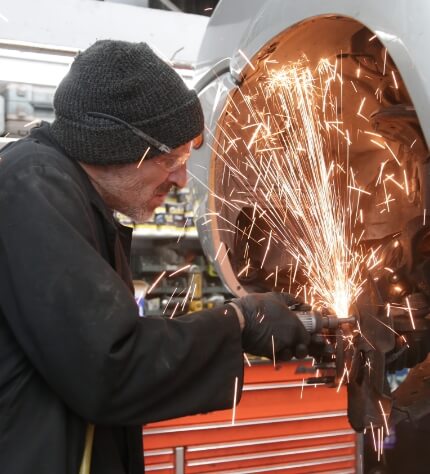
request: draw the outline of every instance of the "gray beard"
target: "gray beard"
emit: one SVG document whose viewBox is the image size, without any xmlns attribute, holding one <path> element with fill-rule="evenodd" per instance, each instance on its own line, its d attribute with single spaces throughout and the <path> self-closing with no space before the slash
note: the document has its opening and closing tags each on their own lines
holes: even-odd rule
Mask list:
<svg viewBox="0 0 430 474">
<path fill-rule="evenodd" d="M 153 211 L 148 209 L 145 207 L 136 208 L 134 207 L 129 207 L 129 208 L 121 210 L 118 211 L 124 214 L 131 219 L 137 224 L 142 224 L 146 222 L 152 215 Z"/>
</svg>

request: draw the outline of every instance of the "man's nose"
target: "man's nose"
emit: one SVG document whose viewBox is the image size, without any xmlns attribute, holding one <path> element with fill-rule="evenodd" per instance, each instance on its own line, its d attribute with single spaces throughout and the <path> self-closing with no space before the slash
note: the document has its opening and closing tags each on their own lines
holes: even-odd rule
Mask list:
<svg viewBox="0 0 430 474">
<path fill-rule="evenodd" d="M 186 163 L 179 168 L 171 173 L 169 177 L 170 181 L 174 183 L 178 188 L 182 188 L 186 186 L 188 175 L 187 177 L 187 172 Z"/>
</svg>

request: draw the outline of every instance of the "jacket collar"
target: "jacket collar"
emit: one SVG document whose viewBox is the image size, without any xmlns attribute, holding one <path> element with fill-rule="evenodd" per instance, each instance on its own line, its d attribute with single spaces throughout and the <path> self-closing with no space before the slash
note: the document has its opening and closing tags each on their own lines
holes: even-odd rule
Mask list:
<svg viewBox="0 0 430 474">
<path fill-rule="evenodd" d="M 28 139 L 39 141 L 44 144 L 54 148 L 62 155 L 67 158 L 74 167 L 78 174 L 91 202 L 111 225 L 115 227 L 115 225 L 112 211 L 108 208 L 90 180 L 88 175 L 85 171 L 79 164 L 77 161 L 69 157 L 61 146 L 54 138 L 50 132 L 50 124 L 44 121 L 42 121 L 40 125 L 32 128 Z"/>
<path fill-rule="evenodd" d="M 72 164 L 79 175 L 80 180 L 84 187 L 91 203 L 103 218 L 108 229 L 113 233 L 118 234 L 126 254 L 129 255 L 132 235 L 132 229 L 122 225 L 114 219 L 112 210 L 108 208 L 100 195 L 95 188 L 85 170 L 81 167 L 77 161 L 69 157 L 59 143 L 54 138 L 50 132 L 50 123 L 42 121 L 39 126 L 33 127 L 28 138 L 29 140 L 37 140 L 44 144 L 52 147 L 69 160 Z"/>
</svg>

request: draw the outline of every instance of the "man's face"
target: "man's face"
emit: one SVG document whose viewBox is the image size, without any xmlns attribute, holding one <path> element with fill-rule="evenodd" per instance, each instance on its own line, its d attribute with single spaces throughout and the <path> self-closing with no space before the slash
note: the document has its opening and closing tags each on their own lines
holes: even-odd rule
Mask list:
<svg viewBox="0 0 430 474">
<path fill-rule="evenodd" d="M 187 180 L 186 161 L 190 154 L 191 142 L 173 150 L 168 154 L 164 154 L 147 160 L 143 159 L 140 163 L 134 163 L 123 165 L 114 165 L 107 167 L 94 166 L 82 164 L 97 189 L 109 207 L 124 214 L 132 219 L 137 223 L 143 223 L 151 216 L 155 209 L 163 203 L 172 186 L 185 187 Z"/>
</svg>

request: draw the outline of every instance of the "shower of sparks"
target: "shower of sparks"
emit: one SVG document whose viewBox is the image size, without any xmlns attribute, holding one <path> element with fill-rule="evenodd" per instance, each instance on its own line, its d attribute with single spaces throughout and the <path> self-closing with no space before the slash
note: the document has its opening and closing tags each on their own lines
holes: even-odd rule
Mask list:
<svg viewBox="0 0 430 474">
<path fill-rule="evenodd" d="M 404 184 L 407 197 L 409 194 L 409 187 L 407 175 L 406 170 L 403 170 L 404 180 Z"/>
<path fill-rule="evenodd" d="M 378 462 L 380 461 L 383 447 L 383 427 L 379 428 L 378 428 L 377 432 L 378 436 L 378 440 L 377 453 L 378 457 L 377 458 Z"/>
<path fill-rule="evenodd" d="M 168 308 L 170 303 L 176 292 L 178 288 L 175 288 L 168 301 L 167 302 L 163 311 L 163 314 L 165 314 L 165 313 Z"/>
<path fill-rule="evenodd" d="M 410 347 L 408 343 L 407 344 L 407 340 L 403 334 L 400 339 L 404 341 L 403 342 L 408 348 Z"/>
<path fill-rule="evenodd" d="M 399 166 L 400 166 L 400 162 L 396 155 L 388 144 L 387 142 L 384 142 L 385 147 L 386 147 L 391 154 L 391 155 Z"/>
<path fill-rule="evenodd" d="M 391 145 L 385 141 L 383 135 L 370 130 L 357 130 L 357 137 L 361 132 L 369 136 L 369 141 L 386 153 L 380 164 L 378 180 L 375 185 L 376 195 L 382 199 L 375 202 L 374 191 L 367 185 L 361 185 L 349 160 L 349 147 L 356 130 L 349 130 L 342 117 L 337 115 L 338 105 L 343 101 L 331 93 L 333 85 L 342 90 L 343 80 L 337 64 L 322 59 L 317 68 L 312 71 L 305 60 L 266 71 L 266 75 L 261 75 L 254 90 L 239 90 L 225 111 L 227 117 L 211 148 L 222 167 L 222 186 L 227 185 L 229 190 L 226 194 L 210 192 L 217 201 L 234 212 L 248 205 L 252 212 L 248 226 L 244 228 L 224 229 L 242 237 L 246 242 L 241 266 L 236 271 L 237 277 L 246 276 L 255 269 L 250 254 L 249 240 L 260 244 L 262 259 L 257 263 L 261 270 L 268 261 L 273 263 L 272 249 L 276 248 L 276 255 L 287 254 L 291 258 L 288 290 L 293 289 L 314 306 L 331 310 L 340 317 L 348 316 L 350 306 L 361 293 L 364 283 L 363 275 L 380 264 L 379 248 L 364 250 L 361 244 L 364 230 L 355 234 L 357 226 L 366 222 L 366 213 L 359 202 L 368 196 L 373 199 L 380 213 L 390 212 L 395 201 L 393 186 L 407 195 L 409 191 L 406 172 Z M 350 81 L 357 95 L 357 115 L 369 121 L 363 114 L 366 99 Z M 277 264 L 275 272 L 268 272 L 264 280 L 273 282 L 277 289 L 280 270 Z M 402 177 L 391 171 L 396 164 Z M 264 217 L 264 230 L 256 219 Z M 305 285 L 296 281 L 297 276 L 304 277 Z M 259 232 L 258 240 L 252 237 L 256 228 Z M 394 83 L 398 87 L 396 75 L 391 73 Z M 216 260 L 222 248 L 221 242 L 217 251 Z M 385 49 L 384 72 L 387 53 Z M 218 214 L 216 219 L 225 219 Z"/>
<path fill-rule="evenodd" d="M 184 310 L 193 286 L 194 274 L 191 281 L 191 282 L 188 287 L 187 291 L 182 303 L 181 308 L 182 312 Z M 193 291 L 191 298 L 190 297 L 190 301 L 192 301 L 192 297 L 194 293 Z M 196 285 L 194 283 L 194 292 L 195 290 Z"/>
<path fill-rule="evenodd" d="M 337 100 L 331 92 L 334 83 L 342 88 L 342 80 L 336 66 L 322 59 L 315 74 L 303 60 L 270 72 L 260 81 L 257 90 L 246 94 L 239 89 L 240 96 L 246 109 L 246 117 L 241 117 L 233 100 L 227 115 L 227 126 L 223 127 L 212 149 L 224 167 L 223 177 L 238 183 L 235 188 L 246 190 L 240 197 L 227 199 L 213 193 L 213 197 L 227 207 L 235 209 L 238 203 L 249 206 L 254 211 L 249 227 L 242 231 L 244 237 L 249 239 L 254 228 L 259 228 L 255 218 L 263 218 L 268 229 L 266 235 L 258 241 L 263 248 L 260 269 L 271 258 L 272 248 L 283 249 L 296 263 L 292 281 L 300 268 L 307 281 L 307 287 L 301 290 L 308 301 L 316 307 L 329 309 L 340 317 L 348 317 L 350 306 L 360 294 L 364 283 L 363 270 L 369 257 L 361 248 L 360 237 L 354 234 L 353 229 L 363 218 L 363 212 L 357 208 L 362 194 L 371 195 L 369 191 L 360 186 L 349 163 L 350 134 L 337 114 Z M 237 277 L 246 276 L 252 271 L 250 258 L 247 253 L 249 247 L 245 246 L 243 265 L 237 270 Z M 357 113 L 362 114 L 365 102 L 363 97 Z M 249 136 L 240 131 L 251 129 Z M 389 194 L 384 201 L 385 207 L 389 202 Z M 375 141 L 380 148 L 385 149 L 384 145 Z M 243 154 L 238 154 L 238 149 L 244 149 Z M 380 134 L 372 133 L 379 139 Z M 273 274 L 266 278 L 274 278 Z"/>
<path fill-rule="evenodd" d="M 239 277 L 243 274 L 249 269 L 250 265 L 249 263 L 236 275 Z"/>
<path fill-rule="evenodd" d="M 191 265 L 189 264 L 187 265 L 186 265 L 178 269 L 174 272 L 168 275 L 169 278 L 174 276 L 183 271 L 187 270 Z"/>
<path fill-rule="evenodd" d="M 365 100 L 366 102 L 366 97 L 363 97 L 363 98 L 360 104 L 359 108 L 357 112 L 357 115 L 362 116 L 361 112 L 364 106 Z"/>
<path fill-rule="evenodd" d="M 40 124 L 40 119 L 35 119 L 29 122 L 24 125 L 24 128 L 31 128 L 35 126 Z"/>
<path fill-rule="evenodd" d="M 367 359 L 364 365 L 364 367 L 367 367 L 368 369 L 368 374 L 370 378 L 371 375 L 371 371 L 372 369 L 370 359 Z"/>
<path fill-rule="evenodd" d="M 214 258 L 215 262 L 218 259 L 220 252 L 223 247 L 223 242 L 220 242 L 219 246 Z"/>
<path fill-rule="evenodd" d="M 188 216 L 185 220 L 184 224 L 182 228 L 182 232 L 179 235 L 177 239 L 177 243 L 179 243 L 182 238 L 186 236 L 186 230 L 188 227 L 189 222 L 189 218 Z"/>
<path fill-rule="evenodd" d="M 139 168 L 146 157 L 150 149 L 150 147 L 148 147 L 145 151 L 140 160 L 137 166 L 137 168 Z"/>
<path fill-rule="evenodd" d="M 407 296 L 405 299 L 409 316 L 411 321 L 411 324 L 414 331 L 416 329 L 415 324 L 413 317 L 412 310 L 410 306 L 409 298 Z"/>
<path fill-rule="evenodd" d="M 345 364 L 344 370 L 338 384 L 338 386 L 336 390 L 337 394 L 339 392 L 343 383 L 345 377 L 346 375 L 348 379 L 349 374 L 346 366 Z"/>
<path fill-rule="evenodd" d="M 396 89 L 398 89 L 398 84 L 396 78 L 395 72 L 393 71 L 392 70 L 392 75 L 394 84 Z"/>
<path fill-rule="evenodd" d="M 244 59 L 250 67 L 254 70 L 255 70 L 255 68 L 253 64 L 252 63 L 241 49 L 238 50 L 239 53 Z"/>
<path fill-rule="evenodd" d="M 366 236 L 363 226 L 368 220 L 370 204 L 374 213 L 392 213 L 399 195 L 409 196 L 409 182 L 402 160 L 402 151 L 389 139 L 371 129 L 369 119 L 375 98 L 367 93 L 368 103 L 360 88 L 360 81 L 342 83 L 342 66 L 324 59 L 313 70 L 305 60 L 285 65 L 267 64 L 259 79 L 235 90 L 226 106 L 211 148 L 220 179 L 213 189 L 208 189 L 212 201 L 211 212 L 204 216 L 202 225 L 232 235 L 243 243 L 235 257 L 241 263 L 234 270 L 238 279 L 267 268 L 264 278 L 278 290 L 278 282 L 318 309 L 326 309 L 340 317 L 348 317 L 351 307 L 363 290 L 368 272 L 378 267 L 383 271 L 381 247 L 367 248 L 362 243 Z M 355 140 L 366 143 L 378 159 L 372 181 L 367 180 L 355 169 L 350 154 Z M 352 88 L 355 93 L 351 109 L 358 117 L 359 129 L 353 128 L 342 114 L 342 97 L 337 94 L 343 87 Z M 228 254 L 233 255 L 236 249 L 221 240 L 214 245 L 215 259 L 221 266 Z M 383 448 L 383 428 L 378 430 L 376 440 L 375 427 L 371 424 L 374 445 L 379 457 Z M 248 222 L 239 224 L 234 219 L 243 208 L 248 208 Z M 349 379 L 350 374 L 346 365 L 336 391 Z M 399 79 L 393 71 L 387 71 L 397 89 Z M 374 348 L 357 323 L 355 334 L 359 333 Z M 395 306 L 388 303 L 385 308 L 387 319 Z M 364 365 L 370 376 L 373 369 L 368 358 Z M 406 298 L 407 309 L 415 330 L 411 307 Z M 243 52 L 239 52 L 251 69 L 256 70 Z M 274 339 L 272 335 L 273 366 L 276 366 Z M 380 402 L 386 433 L 388 429 L 386 417 Z M 357 79 L 366 72 L 357 68 Z M 383 94 L 380 90 L 374 95 L 380 101 Z M 384 75 L 388 53 L 384 51 Z M 234 401 L 232 425 L 235 418 L 236 401 Z M 392 274 L 396 271 L 387 266 L 384 270 Z M 353 345 L 352 334 L 345 344 Z M 404 290 L 399 286 L 394 290 L 400 293 Z M 258 251 L 258 258 L 254 259 L 253 251 Z M 380 322 L 396 334 L 392 327 Z M 190 293 L 191 283 L 184 301 Z M 303 381 L 300 398 L 303 398 Z"/>
<path fill-rule="evenodd" d="M 369 140 L 377 146 L 381 148 L 381 149 L 385 149 L 385 146 L 377 141 L 373 139 Z"/>
<path fill-rule="evenodd" d="M 238 377 L 235 377 L 234 398 L 233 396 L 232 418 L 232 420 L 231 424 L 233 425 L 235 424 L 236 410 L 237 395 L 238 389 Z"/>
<path fill-rule="evenodd" d="M 148 290 L 147 292 L 148 296 L 157 285 L 159 283 L 166 273 L 166 271 L 163 271 L 159 276 L 154 282 Z"/>
<path fill-rule="evenodd" d="M 381 412 L 383 416 L 385 427 L 387 435 L 391 434 L 390 433 L 388 425 L 387 416 L 387 415 L 384 411 L 381 401 L 380 400 L 378 401 L 381 411 Z"/>
<path fill-rule="evenodd" d="M 178 302 L 177 302 L 174 309 L 169 318 L 172 319 L 174 318 L 174 314 L 175 315 L 177 310 L 180 303 Z"/>
<path fill-rule="evenodd" d="M 374 446 L 375 453 L 377 450 L 377 445 L 375 436 L 373 423 L 370 420 L 370 424 L 372 435 Z"/>
<path fill-rule="evenodd" d="M 272 235 L 272 230 L 270 230 L 269 237 L 265 253 L 262 261 L 260 269 L 261 268 L 263 268 L 265 260 L 266 260 L 267 255 L 270 248 L 270 246 Z"/>
<path fill-rule="evenodd" d="M 194 298 L 195 293 L 197 288 L 197 283 L 194 283 L 194 287 L 191 295 L 190 302 L 192 302 Z"/>
</svg>

